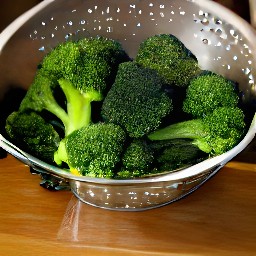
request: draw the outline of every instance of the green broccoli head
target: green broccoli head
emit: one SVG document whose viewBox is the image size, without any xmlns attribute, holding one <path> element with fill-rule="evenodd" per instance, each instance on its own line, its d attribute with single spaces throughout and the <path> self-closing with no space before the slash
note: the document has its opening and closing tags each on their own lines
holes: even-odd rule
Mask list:
<svg viewBox="0 0 256 256">
<path fill-rule="evenodd" d="M 80 92 L 84 94 L 88 93 L 92 90 L 99 92 L 100 94 L 104 94 L 111 83 L 116 73 L 117 66 L 122 62 L 129 60 L 129 57 L 123 49 L 120 43 L 114 40 L 101 37 L 97 37 L 93 38 L 84 38 L 77 41 L 68 41 L 60 44 L 44 57 L 41 67 L 57 77 L 57 79 L 64 79 L 70 81 Z"/>
<path fill-rule="evenodd" d="M 235 87 L 235 83 L 229 80 L 222 76 L 212 72 L 207 72 L 191 80 L 187 90 L 185 99 L 183 103 L 183 108 L 184 112 L 191 114 L 194 118 L 200 118 L 211 112 L 215 109 L 219 107 L 234 107 L 238 105 L 239 97 Z"/>
<path fill-rule="evenodd" d="M 81 64 L 81 65 L 77 66 L 76 71 L 69 80 L 86 98 L 91 92 L 95 93 L 98 92 L 98 96 L 100 102 L 110 86 L 108 78 L 109 78 L 113 69 L 102 57 L 96 56 L 93 58 L 85 58 Z"/>
<path fill-rule="evenodd" d="M 6 132 L 9 137 L 11 141 L 15 142 L 16 145 L 25 151 L 41 159 L 50 163 L 53 163 L 53 156 L 59 145 L 60 141 L 59 135 L 51 124 L 47 123 L 41 116 L 34 112 L 30 112 L 26 113 L 22 112 L 12 112 L 8 117 L 6 121 L 6 127 L 5 125 Z"/>
<path fill-rule="evenodd" d="M 156 129 L 161 124 L 161 120 L 171 112 L 172 108 L 172 102 L 162 89 L 163 84 L 161 79 L 154 70 L 148 69 L 140 66 L 133 62 L 127 62 L 120 64 L 115 81 L 103 102 L 102 111 L 101 113 L 104 121 L 118 124 L 123 127 L 130 137 L 139 138 Z"/>
<path fill-rule="evenodd" d="M 188 82 L 195 76 L 199 74 L 202 71 L 199 67 L 197 59 L 195 57 L 185 46 L 179 39 L 172 35 L 164 34 L 160 34 L 148 38 L 141 43 L 137 54 L 135 60 L 136 62 L 145 67 L 150 68 L 156 70 L 163 79 L 166 84 L 174 85 L 184 87 L 182 86 L 187 86 Z"/>
<path fill-rule="evenodd" d="M 96 56 L 101 58 L 105 60 L 108 64 L 117 66 L 118 64 L 128 60 L 130 59 L 129 57 L 122 47 L 122 45 L 118 41 L 100 36 L 96 37 L 86 38 L 81 39 L 78 41 L 78 45 L 80 49 L 83 53 L 91 58 Z"/>
<path fill-rule="evenodd" d="M 47 71 L 58 79 L 62 78 L 69 79 L 72 75 L 76 69 L 77 65 L 80 65 L 81 59 L 81 54 L 80 50 L 78 46 L 75 42 L 67 41 L 59 44 L 48 53 L 43 59 L 40 65 L 40 68 L 42 68 Z"/>
<path fill-rule="evenodd" d="M 153 163 L 154 159 L 153 151 L 152 150 L 148 144 L 143 140 L 135 139 L 129 144 L 122 157 L 122 165 L 120 168 L 121 170 L 117 172 L 117 178 L 129 178 L 140 177 L 149 173 Z"/>
<path fill-rule="evenodd" d="M 240 108 L 236 107 L 221 107 L 214 110 L 211 114 L 207 115 L 203 118 L 204 123 L 207 128 L 207 132 L 208 134 L 205 138 L 208 145 L 210 145 L 212 155 L 218 155 L 227 151 L 234 147 L 241 139 L 244 134 L 246 126 L 245 121 L 245 116 L 243 112 Z"/>
<path fill-rule="evenodd" d="M 104 96 L 112 84 L 115 76 L 118 65 L 123 62 L 129 60 L 129 58 L 119 42 L 114 40 L 99 36 L 95 37 L 85 38 L 78 40 L 76 44 L 80 51 L 81 55 L 81 63 L 78 64 L 76 70 L 73 74 L 73 76 L 70 80 L 83 94 L 91 90 L 99 91 Z"/>
<path fill-rule="evenodd" d="M 166 127 L 158 130 L 148 135 L 149 139 L 153 141 L 162 140 L 185 139 L 191 139 L 191 143 L 196 146 L 201 150 L 206 153 L 210 155 L 218 155 L 223 153 L 231 149 L 238 144 L 244 134 L 246 126 L 244 113 L 240 108 L 236 107 L 218 107 L 211 113 L 202 118 L 198 119 L 194 119 L 173 124 Z"/>
<path fill-rule="evenodd" d="M 96 124 L 92 124 L 75 131 L 68 136 L 62 141 L 58 151 L 55 152 L 55 162 L 60 165 L 63 161 L 67 163 L 72 173 L 76 174 L 85 175 L 91 177 L 96 177 L 111 178 L 114 174 L 116 164 L 120 161 L 121 155 L 126 137 L 125 133 L 120 126 L 113 124 L 98 123 Z"/>
</svg>

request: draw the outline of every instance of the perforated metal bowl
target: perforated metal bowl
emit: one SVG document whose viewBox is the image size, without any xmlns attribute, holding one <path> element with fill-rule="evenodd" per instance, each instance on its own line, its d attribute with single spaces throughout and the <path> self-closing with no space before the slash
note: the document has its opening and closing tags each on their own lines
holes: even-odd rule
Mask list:
<svg viewBox="0 0 256 256">
<path fill-rule="evenodd" d="M 87 0 L 46 0 L 20 17 L 4 30 L 0 36 L 0 99 L 3 107 L 10 111 L 18 100 L 10 101 L 6 100 L 9 90 L 27 89 L 32 80 L 39 62 L 46 53 L 60 42 L 69 39 L 100 35 L 120 41 L 129 55 L 134 58 L 141 41 L 152 35 L 163 33 L 174 34 L 196 55 L 202 68 L 214 71 L 238 82 L 242 93 L 243 103 L 253 114 L 255 110 L 254 104 L 256 97 L 255 79 L 256 61 L 256 38 L 255 33 L 248 23 L 227 9 L 214 2 L 205 0 L 107 0 L 103 1 Z M 250 129 L 239 145 L 222 155 L 212 158 L 180 171 L 142 179 L 124 180 L 101 179 L 75 176 L 54 166 L 49 165 L 21 151 L 1 136 L 1 147 L 36 170 L 50 174 L 64 181 L 68 182 L 73 193 L 82 201 L 95 206 L 110 209 L 134 211 L 148 209 L 167 204 L 185 196 L 196 189 L 213 175 L 231 159 L 243 150 L 252 140 L 256 131 L 256 119 L 252 117 Z"/>
</svg>

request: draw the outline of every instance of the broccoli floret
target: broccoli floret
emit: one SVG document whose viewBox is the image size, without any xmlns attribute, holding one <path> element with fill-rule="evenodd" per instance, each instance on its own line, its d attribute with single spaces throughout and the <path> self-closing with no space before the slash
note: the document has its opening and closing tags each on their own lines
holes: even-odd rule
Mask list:
<svg viewBox="0 0 256 256">
<path fill-rule="evenodd" d="M 126 137 L 125 133 L 120 126 L 113 124 L 97 123 L 82 128 L 73 132 L 62 140 L 59 149 L 55 153 L 54 157 L 56 163 L 61 164 L 64 162 L 68 164 L 71 173 L 93 177 L 112 178 L 115 172 L 115 166 L 120 160 Z"/>
<path fill-rule="evenodd" d="M 166 127 L 158 130 L 148 135 L 148 138 L 153 141 L 158 140 L 185 139 L 191 139 L 191 143 L 196 146 L 201 150 L 206 153 L 212 156 L 221 154 L 229 150 L 235 146 L 239 142 L 245 131 L 246 124 L 245 124 L 243 111 L 237 107 L 218 107 L 211 113 L 201 118 L 189 120 L 173 124 Z"/>
<path fill-rule="evenodd" d="M 160 34 L 148 38 L 141 43 L 139 47 L 138 52 L 135 59 L 136 62 L 145 67 L 150 68 L 156 70 L 163 79 L 166 84 L 178 86 L 185 87 L 192 78 L 200 73 L 201 71 L 196 58 L 185 46 L 179 39 L 172 35 L 164 34 Z"/>
<path fill-rule="evenodd" d="M 76 42 L 67 41 L 59 44 L 54 48 L 46 55 L 44 57 L 42 61 L 39 66 L 40 70 L 42 68 L 47 71 L 57 79 L 63 78 L 67 79 L 71 79 L 70 78 L 76 69 L 77 65 L 81 64 L 81 52 Z"/>
<path fill-rule="evenodd" d="M 172 102 L 171 100 L 162 89 L 163 84 L 161 79 L 154 70 L 148 69 L 140 66 L 133 62 L 126 62 L 119 65 L 119 67 L 115 81 L 103 102 L 101 113 L 104 121 L 118 124 L 128 133 L 130 137 L 138 138 L 143 136 L 156 129 L 161 123 L 162 118 L 163 118 L 172 111 Z"/>
<path fill-rule="evenodd" d="M 96 55 L 101 58 L 105 60 L 108 64 L 117 66 L 118 64 L 128 60 L 130 59 L 129 57 L 123 49 L 121 44 L 118 41 L 98 36 L 100 37 L 92 38 L 84 38 L 79 40 L 78 43 L 79 48 L 89 56 L 94 57 Z"/>
<path fill-rule="evenodd" d="M 109 39 L 93 38 L 79 42 L 66 42 L 59 45 L 50 52 L 43 60 L 32 85 L 29 89 L 26 96 L 21 103 L 20 111 L 24 111 L 28 109 L 38 112 L 46 110 L 54 114 L 63 122 L 65 129 L 65 136 L 71 133 L 75 130 L 88 125 L 91 121 L 91 102 L 96 101 L 101 101 L 110 85 L 108 81 L 111 75 L 116 73 L 115 67 L 127 56 L 118 43 Z M 66 110 L 57 102 L 55 92 L 59 86 L 62 90 L 66 98 Z M 104 53 L 105 49 L 108 54 Z M 108 45 L 104 48 L 104 44 Z"/>
<path fill-rule="evenodd" d="M 43 118 L 34 112 L 29 113 L 21 112 L 14 112 L 8 116 L 5 127 L 7 134 L 14 143 L 19 147 L 31 154 L 49 163 L 53 163 L 53 156 L 59 145 L 60 141 L 59 135 L 51 124 L 47 123 Z"/>
<path fill-rule="evenodd" d="M 191 80 L 190 84 L 188 86 L 185 99 L 183 103 L 183 111 L 191 115 L 195 118 L 200 118 L 207 114 L 211 112 L 218 107 L 236 107 L 239 101 L 239 97 L 235 87 L 235 83 L 218 74 L 211 72 L 206 72 Z"/>
<path fill-rule="evenodd" d="M 119 42 L 103 37 L 97 37 L 95 38 L 85 38 L 78 40 L 77 45 L 82 53 L 81 56 L 83 65 L 78 65 L 76 72 L 71 80 L 76 86 L 80 90 L 84 93 L 84 88 L 92 88 L 97 91 L 101 92 L 103 97 L 112 84 L 114 80 L 116 73 L 118 65 L 123 62 L 130 60 L 129 56 L 126 53 Z"/>
<path fill-rule="evenodd" d="M 122 157 L 122 163 L 121 170 L 117 172 L 117 178 L 129 178 L 140 177 L 149 173 L 153 163 L 154 159 L 153 151 L 150 147 L 146 142 L 147 141 L 135 139 L 129 144 Z"/>
</svg>

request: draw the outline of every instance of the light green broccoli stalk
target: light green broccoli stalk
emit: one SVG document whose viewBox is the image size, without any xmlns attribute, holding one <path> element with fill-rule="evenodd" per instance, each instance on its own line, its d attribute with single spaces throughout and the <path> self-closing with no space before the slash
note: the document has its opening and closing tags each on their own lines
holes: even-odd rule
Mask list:
<svg viewBox="0 0 256 256">
<path fill-rule="evenodd" d="M 246 125 L 244 119 L 244 113 L 240 108 L 236 107 L 218 107 L 211 113 L 202 118 L 185 121 L 173 124 L 166 127 L 158 130 L 148 135 L 148 138 L 153 141 L 160 140 L 185 139 L 191 139 L 191 143 L 196 146 L 201 150 L 206 153 L 210 155 L 218 155 L 223 153 L 231 149 L 239 142 L 241 138 L 244 134 Z"/>
</svg>

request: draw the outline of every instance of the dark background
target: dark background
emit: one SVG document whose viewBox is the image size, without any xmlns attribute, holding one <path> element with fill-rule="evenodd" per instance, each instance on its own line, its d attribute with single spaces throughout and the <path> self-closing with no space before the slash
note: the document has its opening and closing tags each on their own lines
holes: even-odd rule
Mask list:
<svg viewBox="0 0 256 256">
<path fill-rule="evenodd" d="M 215 2 L 217 2 L 227 7 L 238 14 L 242 17 L 249 22 L 250 22 L 250 17 L 249 4 L 249 0 L 215 0 Z"/>
<path fill-rule="evenodd" d="M 38 0 L 1 0 L 0 5 L 0 32 L 17 17 L 24 12 L 40 2 L 42 1 Z M 217 2 L 224 5 L 230 9 L 237 13 L 242 17 L 249 22 L 250 22 L 249 7 L 249 0 L 214 0 Z"/>
<path fill-rule="evenodd" d="M 16 18 L 20 15 L 40 2 L 42 2 L 39 0 L 0 0 L 0 32 Z"/>
</svg>

